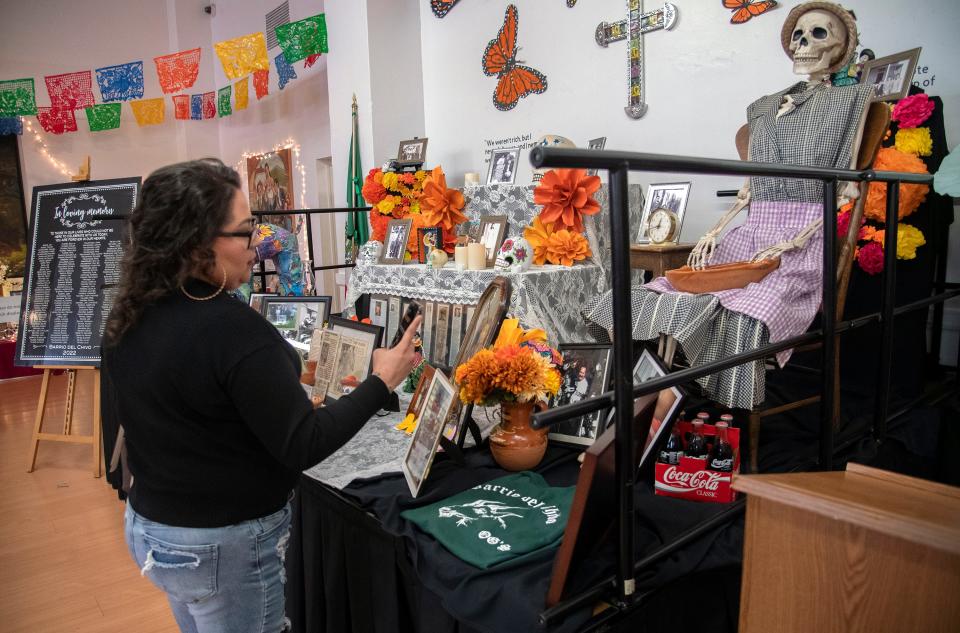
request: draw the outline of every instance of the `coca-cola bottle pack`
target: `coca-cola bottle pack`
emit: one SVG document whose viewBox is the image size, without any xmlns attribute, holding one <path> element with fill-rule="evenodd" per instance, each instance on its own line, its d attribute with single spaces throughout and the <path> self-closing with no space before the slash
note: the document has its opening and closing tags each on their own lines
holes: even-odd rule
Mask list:
<svg viewBox="0 0 960 633">
<path fill-rule="evenodd" d="M 730 426 L 730 419 L 721 419 L 715 425 L 705 423 L 702 416 L 690 422 L 677 422 L 655 465 L 655 494 L 696 501 L 717 502 L 730 502 L 736 498 L 736 492 L 731 488 L 732 475 L 739 472 L 739 430 Z M 675 451 L 666 450 L 684 438 L 688 438 L 677 463 L 670 460 Z"/>
<path fill-rule="evenodd" d="M 684 450 L 682 438 L 679 427 L 675 424 L 665 445 L 660 449 L 658 460 L 660 463 L 677 465 L 684 454 Z"/>
<path fill-rule="evenodd" d="M 734 452 L 728 438 L 728 422 L 721 420 L 715 425 L 716 431 L 716 437 L 713 444 L 713 447 L 707 459 L 707 469 L 713 471 L 728 473 L 733 472 L 733 464 Z"/>
</svg>

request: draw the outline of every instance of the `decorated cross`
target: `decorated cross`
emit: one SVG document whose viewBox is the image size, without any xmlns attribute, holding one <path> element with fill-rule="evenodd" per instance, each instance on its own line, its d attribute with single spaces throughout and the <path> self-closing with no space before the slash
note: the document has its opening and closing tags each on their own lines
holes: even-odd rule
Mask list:
<svg viewBox="0 0 960 633">
<path fill-rule="evenodd" d="M 669 30 L 674 26 L 678 13 L 676 6 L 670 3 L 666 3 L 658 9 L 644 14 L 641 0 L 627 0 L 628 18 L 614 23 L 601 22 L 597 27 L 594 37 L 600 46 L 607 47 L 609 43 L 628 38 L 629 54 L 629 81 L 628 104 L 624 109 L 627 115 L 634 119 L 639 119 L 646 113 L 647 106 L 643 99 L 643 33 L 662 29 Z"/>
</svg>

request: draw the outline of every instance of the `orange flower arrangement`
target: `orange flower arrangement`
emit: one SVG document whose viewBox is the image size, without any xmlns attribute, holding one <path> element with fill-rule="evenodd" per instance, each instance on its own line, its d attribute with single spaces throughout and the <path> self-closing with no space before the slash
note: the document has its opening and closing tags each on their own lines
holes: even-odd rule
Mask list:
<svg viewBox="0 0 960 633">
<path fill-rule="evenodd" d="M 565 227 L 570 227 L 580 234 L 584 231 L 582 217 L 599 213 L 600 206 L 592 196 L 600 187 L 601 182 L 599 176 L 586 176 L 586 171 L 582 169 L 561 169 L 547 171 L 534 191 L 534 202 L 544 206 L 540 215 L 544 223 L 561 223 Z"/>
<path fill-rule="evenodd" d="M 547 241 L 546 250 L 546 259 L 559 263 L 565 266 L 572 266 L 575 261 L 580 261 L 592 255 L 586 238 L 580 234 L 563 229 L 553 233 Z"/>
<path fill-rule="evenodd" d="M 457 225 L 468 219 L 461 212 L 465 203 L 464 197 L 459 190 L 447 188 L 444 172 L 438 165 L 426 179 L 420 202 L 421 212 L 429 226 L 440 226 L 447 230 L 452 230 Z"/>
<path fill-rule="evenodd" d="M 886 147 L 879 150 L 872 169 L 880 171 L 892 171 L 916 173 L 929 173 L 923 161 L 914 155 L 903 152 L 891 147 Z M 906 184 L 901 184 L 900 191 L 898 218 L 902 219 L 912 214 L 925 199 L 929 189 L 928 185 Z M 870 183 L 864 210 L 864 214 L 867 218 L 883 223 L 886 218 L 886 183 Z"/>
</svg>

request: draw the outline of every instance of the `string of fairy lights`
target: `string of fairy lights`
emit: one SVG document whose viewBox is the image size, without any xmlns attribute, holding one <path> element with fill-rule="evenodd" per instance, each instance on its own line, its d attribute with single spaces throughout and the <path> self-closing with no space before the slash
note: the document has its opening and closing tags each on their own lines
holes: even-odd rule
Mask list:
<svg viewBox="0 0 960 633">
<path fill-rule="evenodd" d="M 26 130 L 27 134 L 33 137 L 34 142 L 37 144 L 39 153 L 49 162 L 51 166 L 67 178 L 71 177 L 72 172 L 65 163 L 56 158 L 51 152 L 39 131 L 35 129 L 30 119 L 26 117 L 21 117 Z"/>
<path fill-rule="evenodd" d="M 292 138 L 287 138 L 272 149 L 255 152 L 250 152 L 244 151 L 235 165 L 235 169 L 242 177 L 242 181 L 248 181 L 247 164 L 248 158 L 261 158 L 284 149 L 291 149 L 294 157 L 294 161 L 293 169 L 300 175 L 299 200 L 299 208 L 303 209 L 306 208 L 305 200 L 306 182 L 305 168 L 300 159 L 300 145 Z"/>
</svg>

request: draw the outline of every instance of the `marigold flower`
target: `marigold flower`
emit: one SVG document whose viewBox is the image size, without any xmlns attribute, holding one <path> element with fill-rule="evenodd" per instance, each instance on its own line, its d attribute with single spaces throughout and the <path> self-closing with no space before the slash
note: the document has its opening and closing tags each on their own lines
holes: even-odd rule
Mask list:
<svg viewBox="0 0 960 633">
<path fill-rule="evenodd" d="M 592 254 L 587 241 L 583 235 L 563 229 L 552 234 L 548 240 L 546 258 L 551 263 L 572 266 L 575 261 L 579 261 L 591 256 Z"/>
<path fill-rule="evenodd" d="M 928 173 L 926 166 L 921 159 L 914 155 L 905 153 L 895 148 L 881 148 L 878 152 L 873 168 L 879 171 L 895 171 L 915 173 Z M 900 219 L 908 216 L 914 212 L 924 200 L 929 190 L 929 185 L 907 184 L 901 184 L 898 215 Z M 864 213 L 866 217 L 881 223 L 885 222 L 886 214 L 886 183 L 870 183 L 868 190 Z"/>
<path fill-rule="evenodd" d="M 919 156 L 930 156 L 932 152 L 933 143 L 929 128 L 924 127 L 920 128 L 914 128 L 900 129 L 897 133 L 895 139 L 895 148 L 903 152 Z"/>
</svg>

